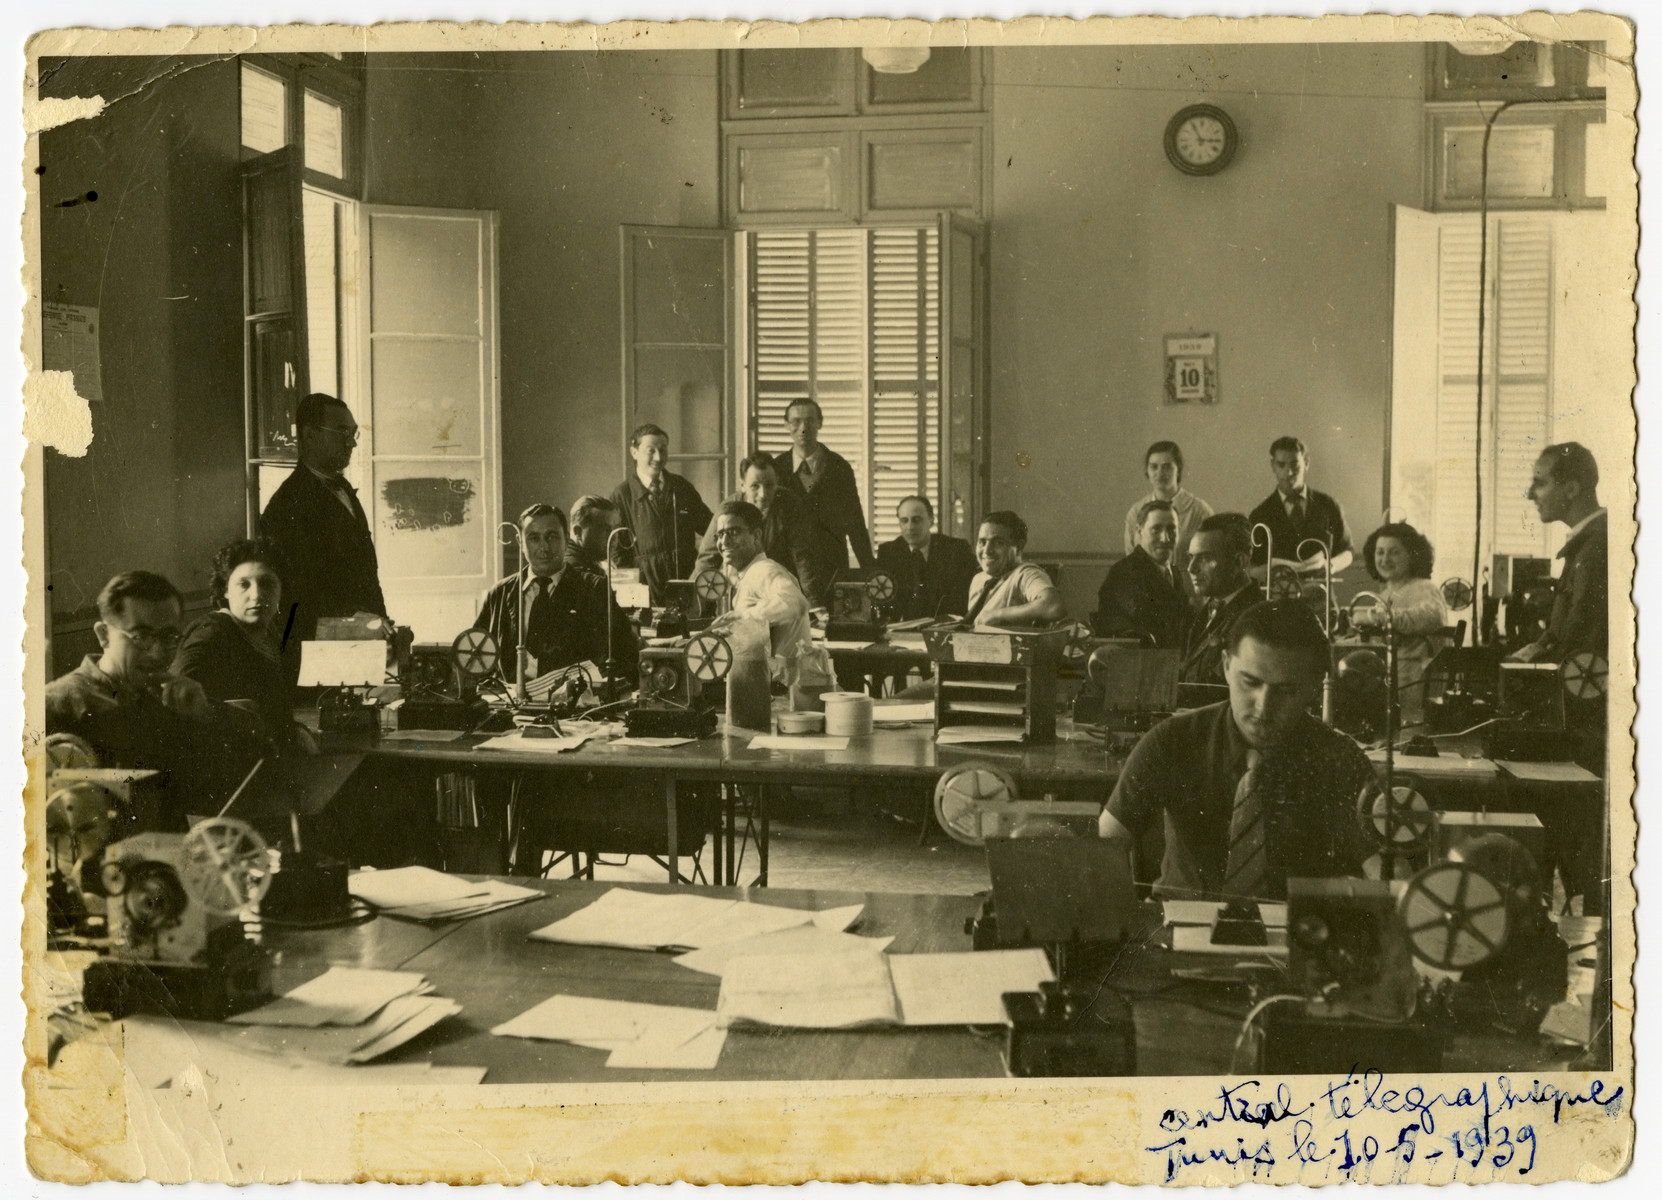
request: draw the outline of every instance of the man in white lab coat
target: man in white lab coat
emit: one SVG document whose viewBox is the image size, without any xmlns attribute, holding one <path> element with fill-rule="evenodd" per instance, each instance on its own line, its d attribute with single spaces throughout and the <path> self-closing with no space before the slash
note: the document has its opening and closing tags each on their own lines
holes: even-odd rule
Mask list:
<svg viewBox="0 0 1662 1200">
<path fill-rule="evenodd" d="M 722 554 L 722 570 L 731 585 L 732 610 L 711 625 L 718 630 L 746 617 L 767 622 L 772 656 L 792 660 L 810 639 L 809 604 L 795 577 L 785 566 L 767 557 L 762 548 L 764 519 L 758 508 L 744 501 L 727 501 L 718 508 L 713 525 L 713 537 Z"/>
</svg>

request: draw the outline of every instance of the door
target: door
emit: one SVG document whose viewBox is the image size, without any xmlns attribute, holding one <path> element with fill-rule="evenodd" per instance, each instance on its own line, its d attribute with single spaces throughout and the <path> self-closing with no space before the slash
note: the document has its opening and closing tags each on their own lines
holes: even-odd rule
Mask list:
<svg viewBox="0 0 1662 1200">
<path fill-rule="evenodd" d="M 500 557 L 497 535 L 500 518 L 496 213 L 366 205 L 359 206 L 359 246 L 366 284 L 356 294 L 367 400 L 358 459 L 364 472 L 363 494 L 377 548 L 381 580 L 392 619 L 413 628 L 417 641 L 448 642 L 473 621 L 483 593 L 495 581 Z"/>
<path fill-rule="evenodd" d="M 942 311 L 948 348 L 943 389 L 947 403 L 942 460 L 946 466 L 941 483 L 943 507 L 937 518 L 942 532 L 973 542 L 980 517 L 990 508 L 986 360 L 987 269 L 985 231 L 981 223 L 952 212 L 941 216 L 941 238 L 945 245 Z"/>
</svg>

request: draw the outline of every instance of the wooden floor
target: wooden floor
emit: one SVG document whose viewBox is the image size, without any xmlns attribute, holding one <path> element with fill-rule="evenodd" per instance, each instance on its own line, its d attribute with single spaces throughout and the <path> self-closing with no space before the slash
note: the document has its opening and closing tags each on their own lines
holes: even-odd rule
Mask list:
<svg viewBox="0 0 1662 1200">
<path fill-rule="evenodd" d="M 920 843 L 920 821 L 924 815 L 925 796 L 874 798 L 830 790 L 800 789 L 771 822 L 770 884 L 775 887 L 956 895 L 970 895 L 988 890 L 990 884 L 983 851 L 952 840 L 930 821 L 927 837 Z M 595 879 L 655 883 L 664 881 L 664 869 L 645 857 L 607 858 L 596 868 Z M 746 846 L 741 864 L 741 878 L 748 881 L 756 874 L 756 846 Z M 567 868 L 557 866 L 551 875 L 559 877 Z"/>
</svg>

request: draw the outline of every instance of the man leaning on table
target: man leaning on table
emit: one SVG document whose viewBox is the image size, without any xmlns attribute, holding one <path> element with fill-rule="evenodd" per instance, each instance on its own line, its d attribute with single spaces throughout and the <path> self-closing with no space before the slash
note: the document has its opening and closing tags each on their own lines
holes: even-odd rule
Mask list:
<svg viewBox="0 0 1662 1200">
<path fill-rule="evenodd" d="M 1162 821 L 1165 848 L 1154 892 L 1163 898 L 1285 899 L 1288 877 L 1360 876 L 1366 851 L 1355 815 L 1361 790 L 1374 779 L 1368 762 L 1354 742 L 1309 715 L 1308 708 L 1319 694 L 1330 650 L 1318 621 L 1302 601 L 1258 603 L 1235 621 L 1228 638 L 1224 664 L 1229 700 L 1168 718 L 1143 737 L 1131 754 L 1099 819 L 1099 834 L 1131 845 L 1158 819 Z"/>
<path fill-rule="evenodd" d="M 771 655 L 790 660 L 810 641 L 809 604 L 795 578 L 785 567 L 769 558 L 762 550 L 763 522 L 762 513 L 746 501 L 728 501 L 719 506 L 712 529 L 722 554 L 722 568 L 731 586 L 732 602 L 730 611 L 712 622 L 711 629 L 723 629 L 746 617 L 764 620 L 769 630 Z"/>
<path fill-rule="evenodd" d="M 1002 510 L 987 514 L 979 525 L 975 551 L 982 569 L 971 582 L 966 619 L 973 623 L 998 626 L 1028 626 L 1052 623 L 1065 617 L 1065 606 L 1059 590 L 1040 566 L 1021 561 L 1028 535 L 1026 524 L 1014 511 Z"/>
</svg>

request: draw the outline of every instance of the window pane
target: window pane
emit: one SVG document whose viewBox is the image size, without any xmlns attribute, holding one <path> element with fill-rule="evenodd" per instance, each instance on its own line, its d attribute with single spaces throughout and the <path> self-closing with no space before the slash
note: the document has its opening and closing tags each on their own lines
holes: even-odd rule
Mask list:
<svg viewBox="0 0 1662 1200">
<path fill-rule="evenodd" d="M 885 73 L 867 69 L 870 82 L 870 100 L 873 105 L 968 102 L 974 95 L 971 56 L 975 51 L 966 47 L 935 47 L 921 67 L 910 73 Z"/>
<path fill-rule="evenodd" d="M 309 91 L 304 97 L 304 159 L 306 168 L 337 178 L 343 177 L 343 118 L 341 106 Z"/>
<path fill-rule="evenodd" d="M 377 401 L 374 417 L 375 451 L 378 455 L 418 456 L 479 455 L 483 453 L 481 436 L 482 380 L 480 360 L 481 344 L 476 341 L 437 341 L 376 337 L 372 349 L 373 391 Z"/>
<path fill-rule="evenodd" d="M 338 202 L 320 193 L 307 189 L 303 192 L 304 257 L 309 375 L 310 390 L 338 396 L 338 367 L 339 320 L 338 301 L 339 243 L 337 219 Z"/>
<path fill-rule="evenodd" d="M 837 49 L 783 49 L 779 50 L 743 50 L 738 53 L 739 92 L 738 102 L 741 109 L 821 107 L 843 104 L 851 77 L 851 65 L 848 51 Z"/>
<path fill-rule="evenodd" d="M 241 111 L 242 145 L 259 153 L 266 153 L 280 149 L 288 143 L 286 115 L 286 84 L 281 80 L 244 63 L 241 73 Z"/>
</svg>

